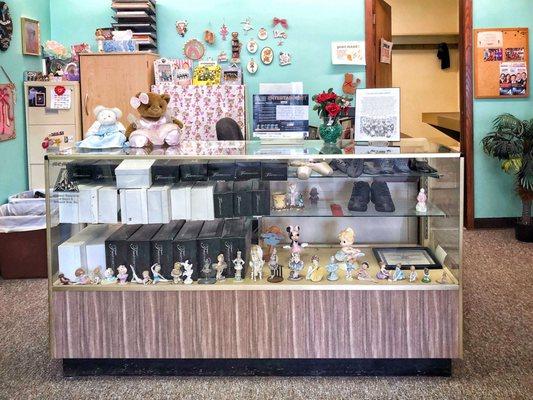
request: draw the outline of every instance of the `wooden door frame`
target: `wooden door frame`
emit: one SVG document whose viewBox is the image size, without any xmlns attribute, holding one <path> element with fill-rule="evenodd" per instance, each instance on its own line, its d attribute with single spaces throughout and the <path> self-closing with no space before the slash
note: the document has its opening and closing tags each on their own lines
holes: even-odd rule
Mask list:
<svg viewBox="0 0 533 400">
<path fill-rule="evenodd" d="M 473 229 L 475 216 L 474 199 L 474 159 L 473 126 L 473 101 L 472 52 L 473 8 L 472 4 L 473 0 L 459 0 L 459 41 L 460 63 L 460 104 L 461 126 L 461 152 L 465 160 L 464 199 L 464 226 L 468 229 Z M 376 46 L 371 39 L 374 35 L 374 10 L 375 0 L 365 0 L 366 76 L 366 87 L 370 88 L 375 86 L 376 64 Z"/>
</svg>

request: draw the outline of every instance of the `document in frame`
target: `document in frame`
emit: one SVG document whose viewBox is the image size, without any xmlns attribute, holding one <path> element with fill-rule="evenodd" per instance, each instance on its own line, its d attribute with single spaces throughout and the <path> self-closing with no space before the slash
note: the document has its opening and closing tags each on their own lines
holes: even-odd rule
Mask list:
<svg viewBox="0 0 533 400">
<path fill-rule="evenodd" d="M 355 140 L 368 142 L 395 141 L 400 141 L 400 88 L 378 88 L 376 89 L 357 89 L 356 94 L 355 119 Z"/>
</svg>

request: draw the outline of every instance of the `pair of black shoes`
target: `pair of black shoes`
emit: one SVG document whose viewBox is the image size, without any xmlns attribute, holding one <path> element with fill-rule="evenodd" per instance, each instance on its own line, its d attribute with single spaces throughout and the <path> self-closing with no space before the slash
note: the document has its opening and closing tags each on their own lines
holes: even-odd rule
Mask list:
<svg viewBox="0 0 533 400">
<path fill-rule="evenodd" d="M 368 204 L 371 200 L 374 204 L 375 210 L 379 212 L 395 212 L 395 206 L 390 193 L 388 186 L 386 182 L 373 181 L 371 186 L 365 181 L 356 181 L 354 184 L 350 200 L 349 199 L 348 208 L 350 211 L 363 212 L 367 211 Z"/>
</svg>

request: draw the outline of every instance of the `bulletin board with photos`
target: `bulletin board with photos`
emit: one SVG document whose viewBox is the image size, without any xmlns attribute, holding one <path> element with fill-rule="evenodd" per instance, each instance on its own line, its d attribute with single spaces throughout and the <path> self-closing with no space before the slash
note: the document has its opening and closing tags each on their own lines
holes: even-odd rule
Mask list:
<svg viewBox="0 0 533 400">
<path fill-rule="evenodd" d="M 476 98 L 517 98 L 529 96 L 529 61 L 528 28 L 486 28 L 474 30 L 474 86 Z"/>
</svg>

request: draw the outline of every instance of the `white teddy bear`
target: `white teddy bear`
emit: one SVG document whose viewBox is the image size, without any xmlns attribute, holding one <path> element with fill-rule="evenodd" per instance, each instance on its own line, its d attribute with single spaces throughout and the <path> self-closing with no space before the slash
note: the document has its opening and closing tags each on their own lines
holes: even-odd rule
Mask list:
<svg viewBox="0 0 533 400">
<path fill-rule="evenodd" d="M 127 140 L 125 134 L 126 130 L 124 126 L 119 120 L 123 114 L 119 108 L 107 108 L 100 105 L 94 108 L 94 113 L 96 120 L 85 135 L 85 139 L 78 144 L 78 147 L 91 149 L 114 148 L 122 148 Z"/>
</svg>

